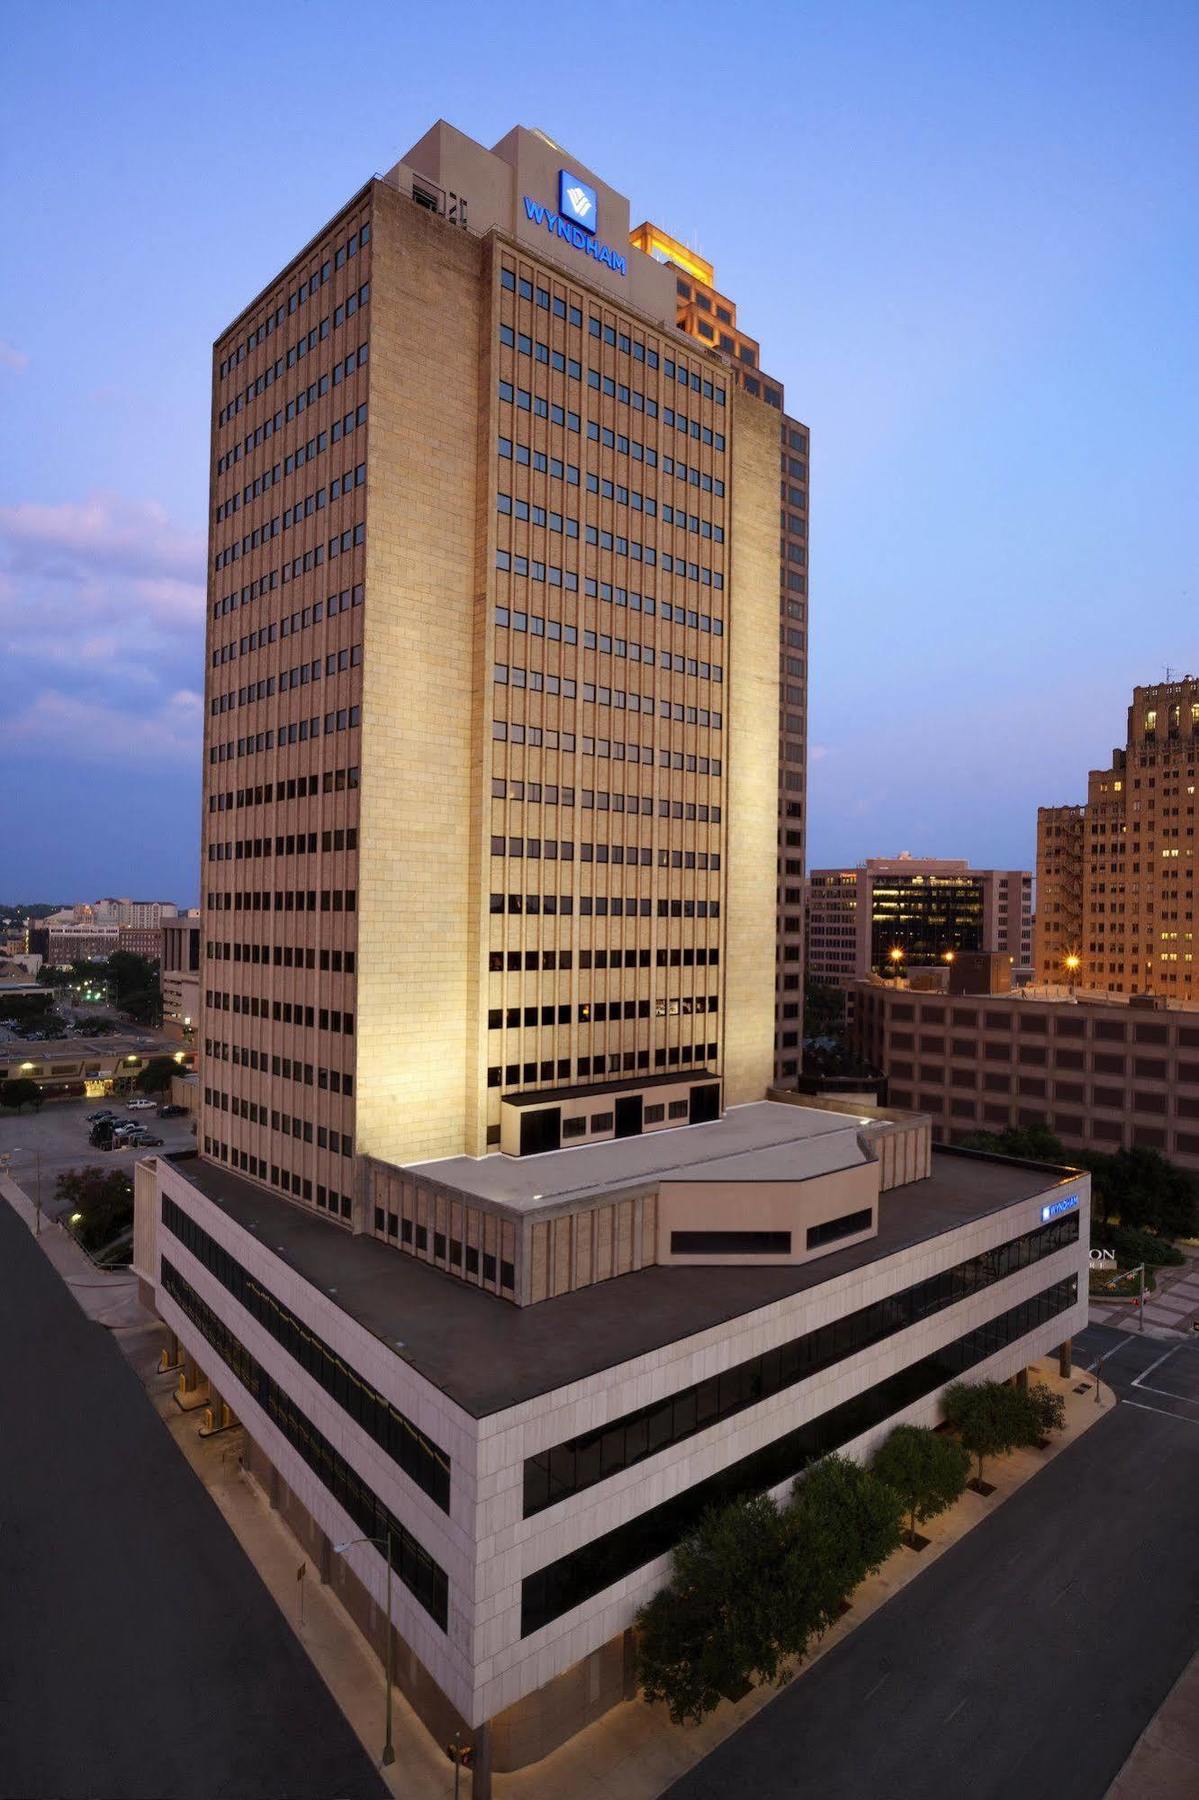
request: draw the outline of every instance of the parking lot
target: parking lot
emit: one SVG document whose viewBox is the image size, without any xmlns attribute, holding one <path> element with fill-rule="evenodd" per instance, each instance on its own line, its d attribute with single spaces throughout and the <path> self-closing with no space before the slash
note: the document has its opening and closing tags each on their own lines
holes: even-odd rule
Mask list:
<svg viewBox="0 0 1199 1800">
<path fill-rule="evenodd" d="M 40 1110 L 0 1116 L 0 1153 L 11 1154 L 11 1175 L 32 1198 L 36 1198 L 39 1164 L 42 1206 L 51 1215 L 57 1177 L 65 1171 L 92 1165 L 106 1169 L 114 1167 L 130 1171 L 139 1157 L 193 1148 L 195 1141 L 189 1118 L 159 1119 L 155 1110 L 127 1110 L 123 1098 L 116 1096 L 105 1099 L 47 1101 Z M 105 1152 L 89 1145 L 88 1114 L 106 1106 L 128 1120 L 141 1119 L 152 1133 L 163 1138 L 162 1149 L 116 1149 Z"/>
</svg>

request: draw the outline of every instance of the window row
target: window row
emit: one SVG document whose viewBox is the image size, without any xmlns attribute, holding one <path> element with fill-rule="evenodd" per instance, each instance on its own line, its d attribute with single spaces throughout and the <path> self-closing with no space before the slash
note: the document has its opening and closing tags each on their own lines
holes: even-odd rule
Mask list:
<svg viewBox="0 0 1199 1800">
<path fill-rule="evenodd" d="M 288 778 L 209 795 L 209 812 L 222 812 L 251 806 L 357 789 L 359 785 L 359 770 L 357 766 Z"/>
<path fill-rule="evenodd" d="M 219 365 L 219 377 L 222 381 L 250 352 L 268 339 L 300 307 L 330 279 L 335 269 L 339 269 L 356 256 L 360 247 L 364 249 L 371 239 L 371 226 L 368 220 L 338 248 L 332 259 L 324 259 L 318 269 L 291 291 L 286 299 L 255 328 Z"/>
<path fill-rule="evenodd" d="M 279 586 L 301 576 L 363 543 L 365 536 L 365 525 L 360 522 L 312 548 L 288 562 L 284 562 L 277 572 Z M 229 562 L 238 560 L 242 553 L 238 545 L 231 545 L 217 555 L 214 566 L 219 569 Z M 272 588 L 277 584 L 264 575 L 256 584 L 260 591 L 266 591 L 262 584 Z M 233 596 L 226 596 L 216 607 L 232 611 Z M 258 547 L 259 532 L 251 533 L 251 548 Z M 264 526 L 263 543 L 270 534 Z M 222 612 L 214 611 L 214 617 L 224 616 Z"/>
<path fill-rule="evenodd" d="M 567 374 L 573 379 L 581 379 L 582 367 L 579 358 L 566 356 L 543 341 L 502 322 L 499 328 L 499 342 L 542 365 Z M 695 373 L 677 375 L 673 359 L 667 358 L 668 373 L 667 378 L 723 405 L 723 392 Z M 657 402 L 636 388 L 631 391 L 623 384 L 616 384 L 616 395 L 624 403 L 657 417 Z M 623 331 L 618 344 L 613 331 L 613 345 L 635 355 L 634 360 L 655 369 L 660 367 L 658 353 L 652 350 L 637 356 L 632 350 L 632 342 Z M 604 380 L 600 371 L 590 369 L 588 375 Z M 591 332 L 592 336 L 602 336 L 603 327 L 599 333 Z"/>
<path fill-rule="evenodd" d="M 654 369 L 661 367 L 666 377 L 724 406 L 725 388 L 667 355 L 661 358 L 657 349 L 610 325 L 604 325 L 599 317 L 591 313 L 588 317 L 588 335 Z M 517 275 L 514 269 L 505 265 L 501 271 L 501 287 L 526 299 L 535 300 L 537 306 L 567 320 L 573 325 L 582 326 L 582 310 L 574 303 L 568 307 L 566 302 L 539 285 L 535 289 L 531 281 Z"/>
<path fill-rule="evenodd" d="M 331 331 L 353 316 L 370 299 L 368 283 L 289 348 L 285 356 L 272 363 L 244 390 L 228 402 L 218 413 L 218 427 L 225 425 L 254 400 L 272 387 L 292 368 L 330 336 Z M 217 472 L 221 473 L 262 442 L 268 441 L 284 422 L 300 416 L 308 405 L 329 391 L 330 375 L 324 372 L 218 459 Z M 337 362 L 332 369 L 332 385 L 336 386 L 367 359 L 363 346 Z"/>
<path fill-rule="evenodd" d="M 503 720 L 492 720 L 492 738 L 497 741 L 574 752 L 577 744 L 581 754 L 664 768 L 679 769 L 718 776 L 722 773 L 722 759 L 647 745 L 640 745 L 582 735 L 577 738 L 573 732 Z"/>
<path fill-rule="evenodd" d="M 668 998 L 580 1002 L 576 1005 L 514 1006 L 488 1009 L 488 1030 L 513 1030 L 531 1027 L 614 1022 L 627 1020 L 715 1014 L 720 1008 L 717 994 Z"/>
<path fill-rule="evenodd" d="M 271 966 L 353 974 L 356 968 L 356 951 L 277 944 L 263 944 L 224 940 L 206 940 L 205 955 L 211 961 L 229 961 L 257 966 Z"/>
<path fill-rule="evenodd" d="M 218 571 L 234 561 L 268 543 L 366 482 L 366 466 L 364 462 L 332 479 L 328 487 L 319 488 L 228 546 L 214 554 L 213 568 Z M 336 553 L 330 548 L 330 556 Z"/>
<path fill-rule="evenodd" d="M 231 1013 L 304 1028 L 325 1030 L 348 1036 L 354 1034 L 355 1017 L 352 1012 L 275 999 L 229 991 L 208 989 L 205 993 L 205 1006 L 210 1011 L 222 1010 Z"/>
<path fill-rule="evenodd" d="M 735 1415 L 894 1335 L 1078 1241 L 1079 1217 L 1074 1213 L 1020 1235 L 931 1277 L 641 1408 L 526 1459 L 524 1467 L 524 1512 L 526 1517 Z M 866 1209 L 865 1223 L 853 1229 L 868 1229 L 871 1211 Z"/>
<path fill-rule="evenodd" d="M 250 860 L 262 857 L 304 855 L 358 849 L 358 832 L 356 827 L 344 828 L 339 827 L 317 832 L 279 834 L 274 837 L 219 841 L 208 845 L 207 860 L 211 862 Z"/>
<path fill-rule="evenodd" d="M 316 912 L 319 908 L 320 912 L 353 913 L 356 909 L 356 890 L 281 890 L 261 892 L 208 892 L 206 903 L 210 911 L 241 911 Z"/>
<path fill-rule="evenodd" d="M 660 717 L 717 730 L 722 729 L 722 713 L 716 710 L 663 699 L 655 700 L 652 694 L 643 694 L 589 681 L 576 682 L 575 678 L 496 662 L 493 669 L 493 680 L 498 685 L 572 698 L 580 697 L 583 701 L 630 712 Z"/>
<path fill-rule="evenodd" d="M 280 694 L 361 665 L 362 659 L 362 646 L 358 644 L 327 653 L 323 660 L 319 657 L 221 694 L 213 695 L 210 700 L 210 716 L 217 716 Z"/>
<path fill-rule="evenodd" d="M 317 1429 L 164 1256 L 162 1263 L 163 1288 L 292 1448 L 296 1451 L 360 1532 L 389 1545 L 390 1564 L 396 1576 L 444 1632 L 448 1624 L 448 1581 L 445 1573 L 406 1527 L 399 1522 L 329 1441 Z"/>
<path fill-rule="evenodd" d="M 213 650 L 211 655 L 212 667 L 221 666 L 242 656 L 294 635 L 321 622 L 326 616 L 330 619 L 363 603 L 365 587 L 360 583 L 332 595 L 324 602 L 320 601 L 262 626 Z"/>
<path fill-rule="evenodd" d="M 334 421 L 330 431 L 323 430 L 267 469 L 239 491 L 232 494 L 214 509 L 214 522 L 219 523 L 268 491 L 281 480 L 302 468 L 329 447 L 330 441 L 335 445 L 367 421 L 367 403 L 363 402 L 346 413 L 343 418 Z"/>
<path fill-rule="evenodd" d="M 648 666 L 658 666 L 671 671 L 721 683 L 723 679 L 723 665 L 644 644 L 584 627 L 582 634 L 582 648 Z M 578 627 L 498 605 L 495 610 L 496 627 L 574 645 L 579 642 Z"/>
<path fill-rule="evenodd" d="M 658 898 L 656 904 L 649 898 L 579 895 L 578 900 L 578 915 L 603 917 L 714 918 L 721 916 L 719 900 L 673 899 Z M 570 916 L 575 912 L 575 895 L 505 893 L 492 891 L 489 897 L 490 914 L 541 914 Z"/>
<path fill-rule="evenodd" d="M 721 866 L 720 854 L 659 847 L 656 852 L 649 846 L 581 842 L 577 845 L 579 862 L 614 865 L 685 869 L 716 870 Z M 569 861 L 575 860 L 576 845 L 573 841 L 493 834 L 490 841 L 491 855 L 495 857 L 521 858 Z"/>
<path fill-rule="evenodd" d="M 635 815 L 660 817 L 719 823 L 723 814 L 720 806 L 658 798 L 656 805 L 652 795 L 600 791 L 585 788 L 578 790 L 578 803 L 582 809 Z M 572 808 L 576 803 L 575 787 L 493 776 L 491 783 L 492 798 Z"/>
<path fill-rule="evenodd" d="M 262 1052 L 251 1046 L 230 1045 L 226 1040 L 205 1039 L 205 1054 L 213 1061 L 227 1062 L 254 1072 L 349 1096 L 354 1092 L 353 1074 L 316 1066 L 278 1054 Z"/>
<path fill-rule="evenodd" d="M 208 759 L 210 764 L 219 764 L 253 754 L 307 741 L 322 736 L 322 718 L 318 715 L 305 720 L 293 721 L 276 729 L 267 729 L 245 737 L 210 745 Z M 323 731 L 325 736 L 359 727 L 361 711 L 359 704 L 324 714 Z"/>
<path fill-rule="evenodd" d="M 307 1201 L 315 1201 L 316 1206 L 343 1220 L 352 1216 L 352 1196 L 338 1193 L 295 1172 L 267 1163 L 266 1159 L 237 1147 L 230 1147 L 224 1141 L 211 1138 L 205 1133 L 202 1141 L 205 1154 L 273 1186 L 282 1192 Z"/>
<path fill-rule="evenodd" d="M 500 401 L 578 433 L 581 427 L 580 413 L 502 378 L 498 382 L 498 397 Z M 658 403 L 610 377 L 602 376 L 599 371 L 588 369 L 588 387 L 632 406 L 632 410 L 655 418 L 659 416 Z M 669 406 L 662 406 L 660 415 L 664 426 L 722 453 L 726 446 L 724 435 Z M 589 423 L 587 435 L 597 441 L 606 441 L 599 425 Z M 643 457 L 635 459 L 650 462 L 649 446 L 642 446 Z"/>
<path fill-rule="evenodd" d="M 527 1636 L 669 1550 L 694 1527 L 706 1509 L 766 1490 L 800 1474 L 810 1463 L 837 1450 L 1071 1308 L 1077 1301 L 1077 1277 L 1071 1277 L 981 1326 L 698 1483 L 523 1579 L 521 1636 Z"/>
<path fill-rule="evenodd" d="M 204 1087 L 204 1102 L 211 1110 L 226 1112 L 259 1126 L 347 1157 L 353 1156 L 353 1142 L 351 1136 L 321 1125 L 314 1127 L 311 1121 L 280 1112 L 236 1094 L 231 1098 L 225 1091 Z"/>
<path fill-rule="evenodd" d="M 664 454 L 660 458 L 657 450 L 588 420 L 586 434 L 589 441 L 597 442 L 649 467 L 659 467 L 679 481 L 704 491 L 703 472 L 696 467 Z M 566 480 L 568 485 L 579 485 L 579 469 L 572 464 L 563 465 L 560 459 L 501 435 L 497 439 L 498 454 L 502 458 Z"/>
<path fill-rule="evenodd" d="M 526 1087 L 541 1083 L 570 1081 L 572 1067 L 570 1057 L 490 1066 L 487 1071 L 488 1089 Z M 579 1056 L 574 1063 L 575 1077 L 585 1080 L 624 1073 L 644 1072 L 652 1068 L 649 1048 Z M 659 1046 L 653 1050 L 652 1067 L 656 1070 L 714 1062 L 720 1052 L 716 1042 L 687 1045 Z M 644 1116 L 648 1123 L 657 1122 L 647 1107 Z M 498 1142 L 498 1130 L 493 1138 L 490 1134 L 487 1142 Z"/>
<path fill-rule="evenodd" d="M 659 615 L 665 622 L 688 626 L 723 636 L 723 620 L 664 600 L 658 603 L 654 597 L 585 578 L 584 594 L 650 616 Z M 497 626 L 572 644 L 578 642 L 577 626 L 504 606 L 496 606 L 495 613 Z M 584 647 L 596 648 L 635 660 L 654 662 L 654 650 L 648 646 L 640 646 L 640 658 L 635 653 L 639 647 L 624 639 L 584 628 Z M 679 666 L 677 659 L 671 663 L 672 653 L 664 650 L 659 653 L 664 666 Z M 571 591 L 577 591 L 577 581 L 571 585 Z"/>
<path fill-rule="evenodd" d="M 579 950 L 578 967 L 584 970 L 684 967 L 719 965 L 720 956 L 718 947 L 658 947 L 655 952 L 648 948 L 587 948 Z M 571 949 L 555 950 L 494 950 L 489 953 L 489 971 L 493 973 L 569 970 L 574 966 L 574 954 Z"/>
</svg>

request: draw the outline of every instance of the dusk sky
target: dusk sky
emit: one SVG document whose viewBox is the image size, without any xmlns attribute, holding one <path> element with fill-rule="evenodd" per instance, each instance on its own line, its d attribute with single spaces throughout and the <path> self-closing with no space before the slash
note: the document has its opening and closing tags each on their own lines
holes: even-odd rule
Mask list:
<svg viewBox="0 0 1199 1800">
<path fill-rule="evenodd" d="M 1195 668 L 1199 593 L 1199 9 L 1193 0 L 1022 4 L 540 5 L 130 5 L 9 8 L 0 143 L 5 254 L 0 281 L 0 901 L 90 898 L 105 892 L 196 900 L 211 340 L 371 173 L 384 171 L 441 115 L 488 145 L 517 123 L 541 127 L 631 199 L 633 208 L 703 252 L 812 436 L 810 864 L 902 851 L 1031 867 L 1037 805 L 1083 798 L 1087 770 L 1108 760 L 1134 684 Z"/>
</svg>

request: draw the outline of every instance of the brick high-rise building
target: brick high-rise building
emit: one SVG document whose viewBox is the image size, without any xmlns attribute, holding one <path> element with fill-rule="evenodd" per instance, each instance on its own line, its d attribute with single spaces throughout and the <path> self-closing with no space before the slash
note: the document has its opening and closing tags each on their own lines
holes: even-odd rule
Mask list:
<svg viewBox="0 0 1199 1800">
<path fill-rule="evenodd" d="M 1090 772 L 1085 805 L 1042 809 L 1038 815 L 1038 883 L 1036 973 L 1039 981 L 1119 994 L 1153 993 L 1188 1002 L 1199 999 L 1195 915 L 1196 772 L 1199 767 L 1199 677 L 1134 688 L 1125 747 L 1114 749 L 1110 768 Z"/>
</svg>

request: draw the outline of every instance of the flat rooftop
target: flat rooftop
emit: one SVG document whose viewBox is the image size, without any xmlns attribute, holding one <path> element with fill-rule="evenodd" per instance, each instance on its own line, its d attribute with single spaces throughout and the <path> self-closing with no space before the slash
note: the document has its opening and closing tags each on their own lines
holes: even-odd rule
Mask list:
<svg viewBox="0 0 1199 1800">
<path fill-rule="evenodd" d="M 934 1150 L 931 1176 L 880 1195 L 877 1236 L 804 1264 L 764 1268 L 737 1266 L 654 1266 L 523 1308 L 484 1292 L 371 1237 L 357 1236 L 194 1155 L 166 1159 L 189 1182 L 323 1294 L 334 1294 L 340 1307 L 470 1415 L 483 1418 L 879 1261 L 912 1246 L 1078 1179 L 1077 1171 L 961 1152 Z"/>
<path fill-rule="evenodd" d="M 721 1118 L 696 1125 L 658 1129 L 633 1137 L 519 1158 L 496 1153 L 482 1158 L 455 1157 L 406 1166 L 413 1175 L 514 1214 L 525 1214 L 673 1180 L 798 1180 L 864 1162 L 857 1134 L 873 1122 L 849 1109 L 840 1113 L 763 1100 L 729 1109 Z"/>
</svg>

